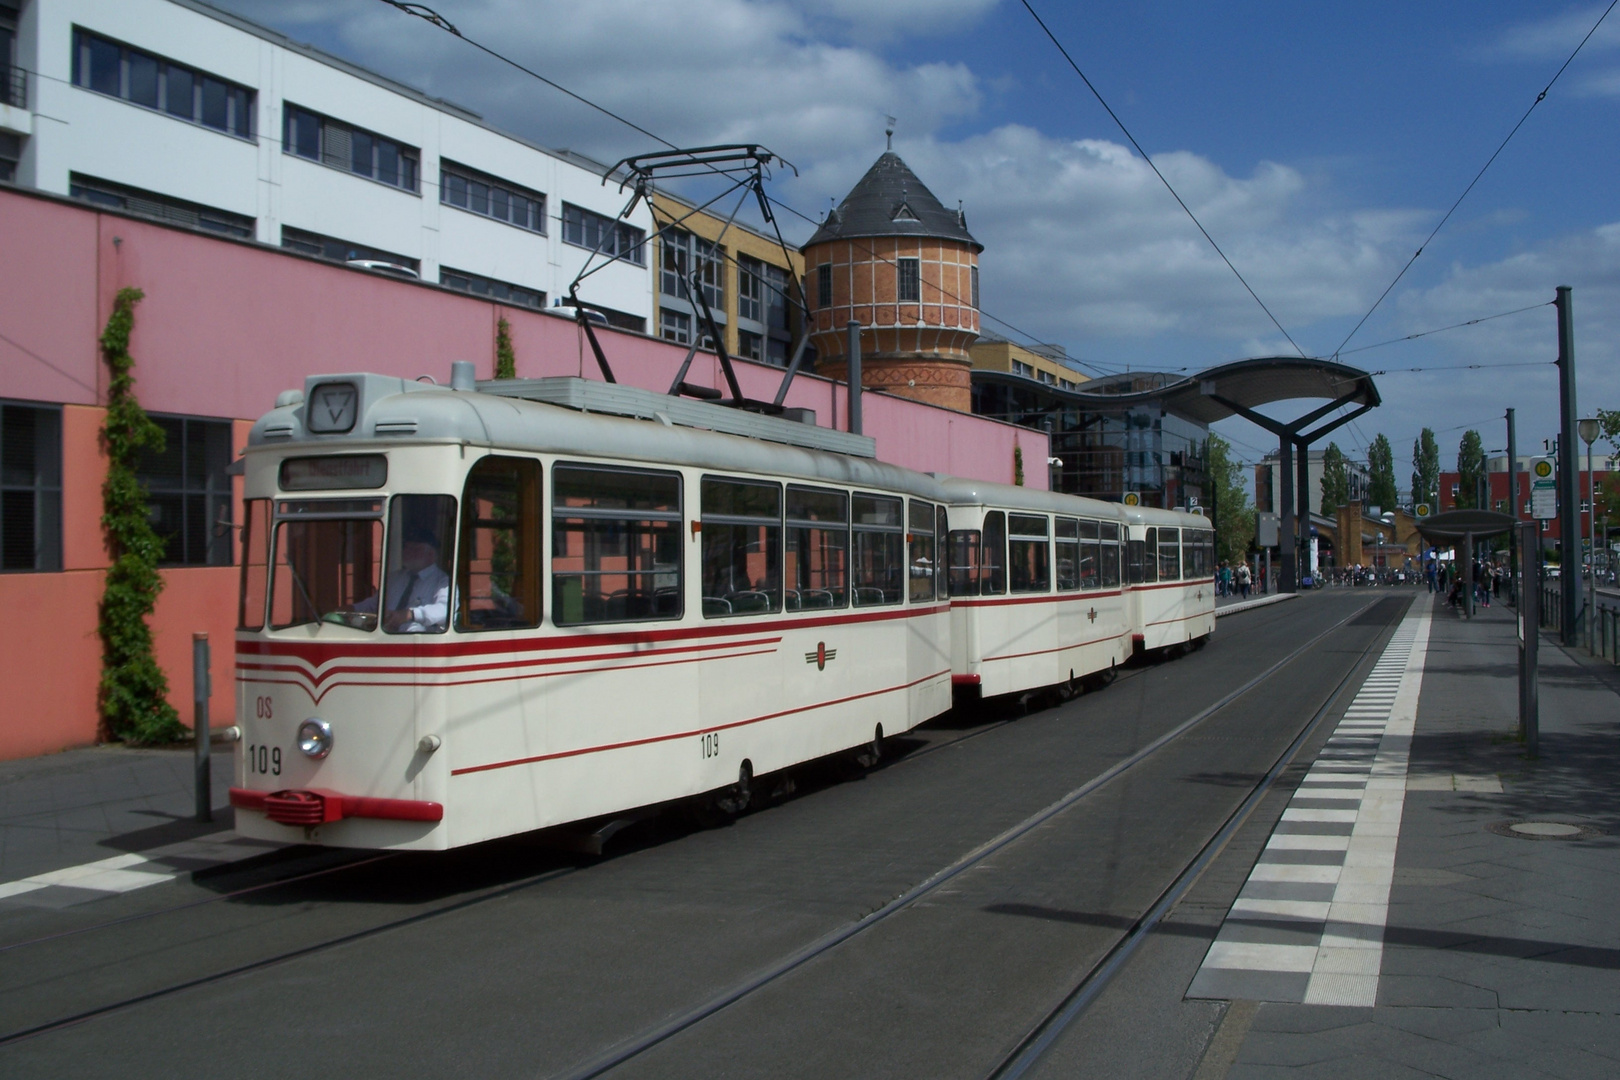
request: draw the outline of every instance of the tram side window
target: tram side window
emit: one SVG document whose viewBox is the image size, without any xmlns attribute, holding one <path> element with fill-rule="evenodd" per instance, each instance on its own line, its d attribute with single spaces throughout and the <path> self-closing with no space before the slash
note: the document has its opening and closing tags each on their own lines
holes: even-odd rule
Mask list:
<svg viewBox="0 0 1620 1080">
<path fill-rule="evenodd" d="M 1081 522 L 1081 535 L 1082 565 L 1081 584 L 1083 589 L 1092 590 L 1099 588 L 1102 581 L 1102 551 L 1099 539 L 1100 535 L 1100 522 L 1088 520 Z"/>
<path fill-rule="evenodd" d="M 913 602 L 929 602 L 935 599 L 935 564 L 936 556 L 934 504 L 911 499 L 908 506 L 908 528 L 910 552 L 909 572 L 909 599 Z"/>
<path fill-rule="evenodd" d="M 457 628 L 463 631 L 530 628 L 539 626 L 541 611 L 540 582 L 540 464 L 535 460 L 489 455 L 478 461 L 470 472 L 464 489 L 458 573 Z"/>
<path fill-rule="evenodd" d="M 1103 522 L 1100 527 L 1101 537 L 1101 585 L 1105 588 L 1118 588 L 1121 584 L 1122 575 L 1121 556 L 1122 550 L 1118 542 L 1120 538 L 1120 525 L 1115 522 Z"/>
<path fill-rule="evenodd" d="M 983 540 L 980 563 L 981 592 L 985 595 L 1000 595 L 1006 592 L 1007 575 L 1006 534 L 1006 520 L 1004 511 L 990 511 L 985 514 L 983 525 Z"/>
<path fill-rule="evenodd" d="M 935 533 L 937 553 L 936 558 L 936 585 L 939 599 L 946 599 L 951 595 L 949 575 L 937 572 L 940 561 L 947 559 L 948 515 L 945 506 L 937 506 L 936 510 L 935 525 Z"/>
<path fill-rule="evenodd" d="M 1150 527 L 1145 530 L 1145 538 L 1142 549 L 1141 568 L 1141 576 L 1140 580 L 1146 583 L 1153 583 L 1159 581 L 1158 538 L 1158 531 L 1156 527 Z"/>
<path fill-rule="evenodd" d="M 977 596 L 980 590 L 980 558 L 982 539 L 980 530 L 954 530 L 948 532 L 947 553 L 949 570 L 948 585 L 950 595 L 954 597 Z"/>
<path fill-rule="evenodd" d="M 1079 540 L 1081 524 L 1077 519 L 1058 517 L 1054 521 L 1055 543 L 1055 573 L 1056 587 L 1059 592 L 1071 592 L 1080 589 L 1083 575 L 1082 548 Z"/>
<path fill-rule="evenodd" d="M 1159 567 L 1159 581 L 1175 581 L 1181 579 L 1179 530 L 1175 528 L 1160 528 L 1158 541 Z"/>
<path fill-rule="evenodd" d="M 1050 590 L 1050 574 L 1049 519 L 1043 515 L 1010 514 L 1008 518 L 1009 548 L 1008 562 L 1011 591 L 1015 593 L 1046 592 Z"/>
<path fill-rule="evenodd" d="M 560 464 L 554 467 L 552 490 L 552 620 L 559 625 L 678 619 L 682 613 L 681 479 L 679 474 Z"/>
<path fill-rule="evenodd" d="M 788 486 L 786 498 L 786 508 L 785 605 L 788 610 L 844 608 L 848 602 L 849 497 L 845 492 Z"/>
<path fill-rule="evenodd" d="M 238 629 L 257 631 L 264 627 L 266 614 L 266 596 L 268 584 L 269 522 L 270 501 L 266 499 L 244 500 L 244 525 L 241 539 L 242 549 Z"/>
<path fill-rule="evenodd" d="M 782 609 L 781 545 L 782 541 L 782 488 L 779 484 L 705 476 L 701 485 L 703 614 L 707 617 L 772 613 Z"/>
<path fill-rule="evenodd" d="M 374 630 L 378 621 L 376 600 L 382 561 L 383 526 L 380 517 L 283 520 L 277 523 L 271 583 L 271 628 L 278 629 L 330 620 L 362 630 Z"/>
<path fill-rule="evenodd" d="M 902 524 L 902 499 L 864 495 L 854 495 L 853 500 L 853 538 L 854 600 L 856 607 L 900 603 L 905 597 L 905 536 Z"/>
</svg>

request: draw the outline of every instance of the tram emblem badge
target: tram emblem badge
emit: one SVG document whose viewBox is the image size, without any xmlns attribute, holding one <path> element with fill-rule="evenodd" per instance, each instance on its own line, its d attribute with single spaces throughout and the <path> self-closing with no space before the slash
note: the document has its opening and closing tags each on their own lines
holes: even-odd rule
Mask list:
<svg viewBox="0 0 1620 1080">
<path fill-rule="evenodd" d="M 818 642 L 816 650 L 805 654 L 806 662 L 815 664 L 819 670 L 824 670 L 826 663 L 835 659 L 837 654 L 837 649 L 828 649 L 824 642 Z"/>
</svg>

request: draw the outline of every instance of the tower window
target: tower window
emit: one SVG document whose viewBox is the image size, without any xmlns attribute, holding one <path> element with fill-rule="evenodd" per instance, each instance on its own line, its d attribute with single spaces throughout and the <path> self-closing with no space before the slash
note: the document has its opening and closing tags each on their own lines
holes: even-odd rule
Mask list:
<svg viewBox="0 0 1620 1080">
<path fill-rule="evenodd" d="M 817 290 L 818 306 L 822 308 L 832 307 L 832 264 L 821 264 L 817 269 Z"/>
<path fill-rule="evenodd" d="M 902 302 L 920 302 L 920 260 L 916 258 L 897 258 L 897 301 Z"/>
</svg>

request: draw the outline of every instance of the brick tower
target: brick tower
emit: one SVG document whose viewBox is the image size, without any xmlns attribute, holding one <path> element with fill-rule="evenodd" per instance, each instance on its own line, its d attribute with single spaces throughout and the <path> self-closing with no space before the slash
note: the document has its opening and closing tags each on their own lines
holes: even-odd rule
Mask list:
<svg viewBox="0 0 1620 1080">
<path fill-rule="evenodd" d="M 979 335 L 977 255 L 984 249 L 968 232 L 962 211 L 946 209 L 895 153 L 886 151 L 805 244 L 806 294 L 814 306 L 811 342 L 817 351 L 819 373 L 841 381 L 847 377 L 847 323 L 853 319 L 862 325 L 862 386 L 966 412 L 971 410 L 970 347 Z"/>
</svg>

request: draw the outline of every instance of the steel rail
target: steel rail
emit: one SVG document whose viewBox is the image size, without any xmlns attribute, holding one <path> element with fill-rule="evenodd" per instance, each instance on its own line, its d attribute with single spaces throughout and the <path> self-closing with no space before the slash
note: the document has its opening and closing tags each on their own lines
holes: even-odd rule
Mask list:
<svg viewBox="0 0 1620 1080">
<path fill-rule="evenodd" d="M 1375 598 L 1322 631 L 1248 681 L 1052 803 L 980 845 L 878 909 L 823 936 L 697 1006 L 559 1075 L 564 1080 L 592 1080 L 683 1032 L 907 908 L 1062 813 L 1258 687 L 1379 601 Z"/>
<path fill-rule="evenodd" d="M 1045 1055 L 1065 1029 L 1092 1004 L 1167 913 L 1179 902 L 1247 820 L 1326 718 L 1376 646 L 1387 643 L 1387 636 L 1379 635 L 1368 645 L 1324 699 L 1322 703 L 1243 802 L 1232 813 L 1140 919 L 1082 977 L 1075 987 L 1022 1038 L 1013 1050 L 987 1074 L 987 1080 L 1018 1080 Z"/>
</svg>

